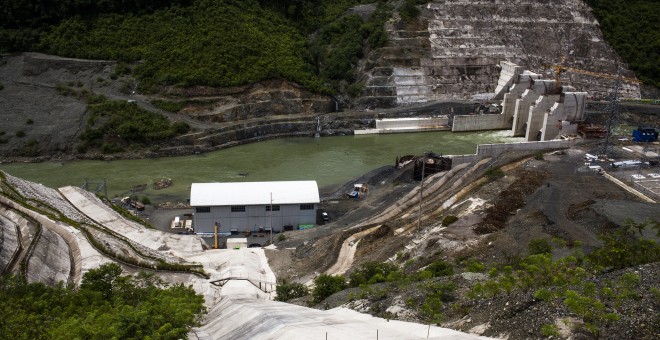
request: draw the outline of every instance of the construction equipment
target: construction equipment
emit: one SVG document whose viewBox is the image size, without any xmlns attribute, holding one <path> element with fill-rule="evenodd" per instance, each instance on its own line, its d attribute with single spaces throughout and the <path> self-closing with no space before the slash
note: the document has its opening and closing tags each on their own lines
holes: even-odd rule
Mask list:
<svg viewBox="0 0 660 340">
<path fill-rule="evenodd" d="M 560 77 L 563 72 L 568 72 L 586 75 L 594 77 L 610 79 L 614 80 L 621 79 L 619 80 L 626 83 L 639 84 L 642 82 L 634 78 L 619 76 L 621 75 L 615 74 L 615 75 L 584 70 L 569 67 L 559 64 L 557 65 L 550 66 L 554 71 L 554 75 L 555 87 L 558 88 L 561 86 Z M 545 64 L 544 67 L 548 67 Z"/>
</svg>

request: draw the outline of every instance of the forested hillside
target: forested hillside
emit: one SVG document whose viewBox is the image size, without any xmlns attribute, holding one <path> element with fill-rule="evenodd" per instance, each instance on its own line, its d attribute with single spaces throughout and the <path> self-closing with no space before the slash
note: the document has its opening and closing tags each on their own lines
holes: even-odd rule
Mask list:
<svg viewBox="0 0 660 340">
<path fill-rule="evenodd" d="M 252 83 L 267 79 L 282 78 L 298 83 L 310 89 L 328 93 L 353 82 L 352 70 L 368 45 L 375 47 L 386 42 L 383 25 L 388 16 L 383 9 L 366 21 L 355 15 L 344 14 L 348 8 L 365 1 L 355 0 L 332 1 L 324 0 L 296 1 L 237 1 L 233 0 L 159 1 L 137 2 L 131 7 L 123 7 L 123 1 L 103 1 L 92 5 L 85 1 L 51 1 L 38 5 L 25 1 L 6 1 L 0 4 L 0 46 L 1 52 L 36 51 L 70 57 L 119 60 L 125 62 L 143 61 L 136 71 L 142 91 L 155 84 L 188 86 L 197 85 L 220 86 L 232 86 Z"/>
<path fill-rule="evenodd" d="M 606 40 L 615 48 L 620 56 L 630 67 L 635 72 L 637 77 L 648 84 L 660 87 L 660 2 L 656 0 L 586 0 L 593 9 L 594 13 L 597 17 Z"/>
<path fill-rule="evenodd" d="M 247 84 L 273 78 L 289 80 L 319 93 L 360 93 L 354 74 L 359 60 L 371 49 L 385 45 L 388 39 L 383 25 L 396 9 L 404 20 L 409 20 L 418 13 L 415 6 L 424 1 L 408 0 L 403 2 L 356 0 L 240 0 L 161 0 L 128 2 L 115 0 L 91 1 L 75 0 L 71 1 L 47 0 L 36 2 L 21 0 L 8 0 L 0 3 L 0 53 L 34 51 L 70 57 L 116 60 L 126 62 L 142 61 L 135 71 L 142 91 L 149 91 L 155 85 L 174 85 L 186 87 L 200 85 L 223 87 Z M 660 84 L 660 56 L 660 3 L 653 0 L 588 0 L 600 22 L 606 37 L 641 79 L 656 86 Z M 348 9 L 363 3 L 375 4 L 371 12 L 361 16 Z"/>
</svg>

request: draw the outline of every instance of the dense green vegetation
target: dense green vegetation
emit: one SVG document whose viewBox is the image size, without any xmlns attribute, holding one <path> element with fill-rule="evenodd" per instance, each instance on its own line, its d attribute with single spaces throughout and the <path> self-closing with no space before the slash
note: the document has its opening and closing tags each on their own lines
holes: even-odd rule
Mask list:
<svg viewBox="0 0 660 340">
<path fill-rule="evenodd" d="M 31 50 L 71 57 L 118 60 L 125 62 L 144 61 L 136 67 L 135 76 L 139 78 L 140 90 L 147 91 L 156 85 L 180 85 L 234 86 L 270 79 L 288 79 L 315 91 L 328 92 L 354 82 L 352 71 L 367 46 L 374 47 L 383 45 L 387 39 L 382 25 L 390 15 L 386 7 L 379 5 L 379 10 L 368 20 L 364 21 L 356 15 L 346 15 L 346 10 L 357 4 L 370 1 L 352 0 L 332 1 L 328 0 L 246 1 L 229 0 L 217 1 L 205 0 L 140 2 L 127 5 L 123 1 L 109 0 L 97 3 L 85 1 L 47 1 L 42 5 L 35 5 L 27 1 L 15 0 L 0 3 L 0 52 L 7 52 Z"/>
<path fill-rule="evenodd" d="M 660 3 L 656 0 L 586 0 L 593 9 L 594 13 L 598 19 L 605 38 L 616 50 L 621 57 L 635 72 L 637 77 L 646 83 L 660 87 Z"/>
<path fill-rule="evenodd" d="M 100 147 L 104 153 L 110 153 L 123 151 L 124 147 L 134 144 L 146 145 L 147 143 L 165 140 L 189 131 L 189 126 L 183 122 L 170 123 L 165 117 L 140 108 L 133 102 L 101 100 L 97 103 L 89 103 L 89 110 L 90 114 L 85 129 L 80 137 L 82 142 L 78 147 L 78 152 L 84 152 L 89 147 Z"/>
<path fill-rule="evenodd" d="M 276 296 L 275 301 L 288 301 L 292 299 L 299 298 L 304 296 L 309 295 L 309 289 L 304 284 L 295 282 L 290 283 L 284 282 L 276 286 Z"/>
<path fill-rule="evenodd" d="M 344 276 L 338 275 L 334 276 L 325 274 L 321 274 L 314 279 L 314 287 L 312 290 L 312 296 L 315 302 L 320 302 L 335 293 L 344 290 L 347 286 Z"/>
<path fill-rule="evenodd" d="M 97 269 L 91 270 L 84 275 L 79 290 L 61 286 L 49 287 L 39 283 L 28 284 L 23 278 L 4 276 L 0 278 L 0 332 L 5 338 L 16 339 L 79 339 L 146 338 L 177 339 L 186 337 L 191 327 L 195 326 L 199 317 L 204 313 L 203 298 L 195 293 L 191 288 L 180 284 L 169 286 L 153 274 L 140 273 L 135 276 L 122 276 L 122 269 L 117 264 L 105 264 Z"/>
</svg>

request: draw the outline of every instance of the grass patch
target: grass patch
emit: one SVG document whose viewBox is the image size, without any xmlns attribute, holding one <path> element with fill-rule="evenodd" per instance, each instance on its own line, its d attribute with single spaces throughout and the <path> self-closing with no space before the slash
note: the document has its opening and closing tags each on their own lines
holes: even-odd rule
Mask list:
<svg viewBox="0 0 660 340">
<path fill-rule="evenodd" d="M 186 106 L 187 105 L 183 102 L 179 102 L 163 100 L 153 100 L 152 99 L 151 104 L 158 108 L 163 110 L 166 111 L 175 113 L 178 112 Z"/>
</svg>

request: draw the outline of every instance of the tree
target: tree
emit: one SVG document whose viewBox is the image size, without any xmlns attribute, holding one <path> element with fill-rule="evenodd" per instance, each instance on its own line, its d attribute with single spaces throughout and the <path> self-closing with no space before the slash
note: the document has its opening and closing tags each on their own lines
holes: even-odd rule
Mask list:
<svg viewBox="0 0 660 340">
<path fill-rule="evenodd" d="M 317 303 L 322 301 L 335 293 L 345 289 L 347 286 L 344 277 L 340 275 L 335 276 L 324 274 L 322 274 L 314 279 L 314 287 L 312 291 L 312 295 L 315 303 Z"/>
<path fill-rule="evenodd" d="M 82 281 L 80 287 L 81 290 L 88 290 L 101 293 L 105 300 L 110 300 L 113 295 L 113 291 L 120 278 L 122 271 L 121 267 L 114 263 L 106 263 L 96 269 L 92 269 L 83 275 Z"/>
<path fill-rule="evenodd" d="M 659 261 L 660 259 L 660 244 L 654 240 L 643 236 L 645 229 L 655 229 L 656 233 L 656 237 L 660 237 L 660 223 L 654 220 L 643 223 L 637 223 L 631 220 L 627 220 L 624 225 L 615 231 L 614 233 L 602 235 L 601 238 L 604 242 L 603 246 L 593 251 L 589 256 L 590 261 L 598 265 L 618 269 Z"/>
<path fill-rule="evenodd" d="M 304 285 L 300 283 L 295 282 L 293 283 L 285 283 L 281 284 L 276 287 L 276 301 L 288 301 L 292 299 L 301 297 L 305 296 L 309 294 L 309 289 Z"/>
<path fill-rule="evenodd" d="M 542 254 L 546 253 L 551 254 L 552 252 L 552 247 L 548 241 L 544 239 L 534 239 L 529 242 L 528 247 L 530 255 L 538 254 Z"/>
</svg>

